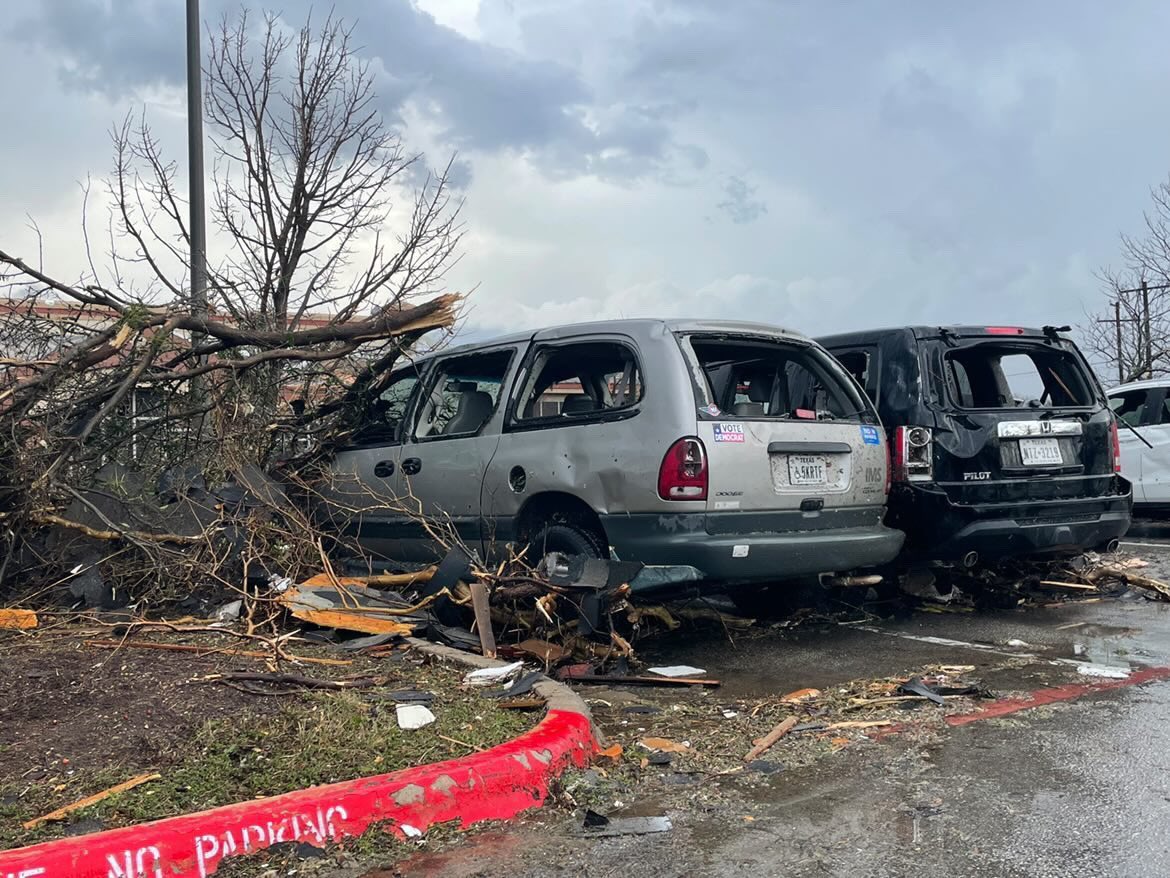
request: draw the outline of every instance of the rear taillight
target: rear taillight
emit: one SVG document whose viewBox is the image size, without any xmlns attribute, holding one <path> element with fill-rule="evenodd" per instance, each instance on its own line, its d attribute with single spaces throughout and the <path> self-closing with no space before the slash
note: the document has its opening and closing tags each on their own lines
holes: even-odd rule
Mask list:
<svg viewBox="0 0 1170 878">
<path fill-rule="evenodd" d="M 1119 427 L 1115 418 L 1111 423 L 1111 439 L 1114 473 L 1121 473 L 1122 469 L 1121 464 L 1121 454 L 1119 434 Z"/>
<path fill-rule="evenodd" d="M 682 438 L 674 443 L 666 454 L 661 464 L 658 479 L 658 493 L 663 500 L 706 500 L 708 493 L 708 467 L 704 446 L 698 438 Z"/>
<path fill-rule="evenodd" d="M 916 426 L 900 426 L 895 430 L 891 450 L 893 458 L 892 477 L 894 481 L 923 481 L 932 479 L 932 432 L 929 428 Z"/>
</svg>

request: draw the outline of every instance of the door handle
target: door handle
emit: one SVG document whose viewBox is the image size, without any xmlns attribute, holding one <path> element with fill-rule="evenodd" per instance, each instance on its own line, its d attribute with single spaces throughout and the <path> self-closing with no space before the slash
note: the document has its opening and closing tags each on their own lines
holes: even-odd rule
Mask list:
<svg viewBox="0 0 1170 878">
<path fill-rule="evenodd" d="M 395 465 L 394 461 L 385 460 L 376 462 L 373 472 L 376 477 L 386 478 L 392 476 L 395 470 Z"/>
<path fill-rule="evenodd" d="M 422 469 L 422 462 L 420 458 L 414 457 L 403 459 L 402 464 L 402 470 L 404 474 L 409 475 L 417 474 Z"/>
</svg>

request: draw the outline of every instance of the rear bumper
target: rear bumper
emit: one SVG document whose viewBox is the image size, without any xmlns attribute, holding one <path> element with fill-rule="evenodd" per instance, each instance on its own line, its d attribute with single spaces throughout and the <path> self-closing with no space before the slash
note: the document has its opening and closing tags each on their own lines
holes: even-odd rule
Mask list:
<svg viewBox="0 0 1170 878">
<path fill-rule="evenodd" d="M 905 534 L 879 523 L 877 510 L 866 510 L 870 523 L 850 526 L 826 526 L 823 520 L 816 522 L 816 529 L 792 530 L 794 516 L 789 513 L 745 515 L 743 533 L 735 530 L 737 514 L 641 514 L 601 516 L 609 542 L 622 560 L 636 560 L 647 564 L 684 565 L 699 569 L 706 579 L 731 582 L 786 579 L 820 573 L 841 572 L 887 564 L 899 554 Z M 856 515 L 842 517 L 842 525 L 858 520 Z M 764 529 L 771 518 L 774 529 Z"/>
<path fill-rule="evenodd" d="M 1125 492 L 1097 497 L 995 504 L 962 505 L 951 502 L 945 492 L 932 486 L 914 486 L 891 494 L 889 521 L 909 534 L 904 559 L 948 562 L 960 560 L 970 552 L 977 552 L 981 561 L 995 561 L 1015 557 L 1038 557 L 1071 554 L 1100 547 L 1123 536 L 1130 526 L 1132 514 L 1132 493 L 1127 482 L 1121 481 Z"/>
</svg>

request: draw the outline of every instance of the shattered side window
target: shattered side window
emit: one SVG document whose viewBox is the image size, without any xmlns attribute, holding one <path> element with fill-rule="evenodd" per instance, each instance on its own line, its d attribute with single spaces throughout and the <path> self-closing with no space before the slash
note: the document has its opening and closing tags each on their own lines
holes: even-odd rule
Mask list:
<svg viewBox="0 0 1170 878">
<path fill-rule="evenodd" d="M 566 418 L 595 416 L 630 408 L 642 400 L 644 389 L 640 365 L 632 349 L 619 342 L 588 342 L 547 348 L 537 354 L 530 379 L 526 384 L 517 406 L 515 416 L 517 421 L 558 420 Z"/>
<path fill-rule="evenodd" d="M 477 435 L 489 420 L 499 401 L 513 351 L 505 350 L 454 358 L 440 363 L 433 378 L 429 379 L 420 408 L 414 436 L 418 439 Z"/>
<path fill-rule="evenodd" d="M 855 419 L 873 420 L 872 406 L 862 397 L 836 361 L 815 347 L 777 342 L 765 339 L 755 340 L 691 337 L 690 345 L 706 379 L 708 393 L 722 414 L 745 419 L 791 419 L 814 420 Z"/>
<path fill-rule="evenodd" d="M 961 408 L 982 409 L 1057 407 L 1080 407 L 1093 405 L 1094 399 L 1091 382 L 1078 358 L 1072 354 L 1043 345 L 1003 345 L 978 343 L 947 352 L 945 359 L 947 387 L 953 402 Z"/>
<path fill-rule="evenodd" d="M 355 437 L 355 441 L 362 443 L 375 443 L 394 444 L 401 440 L 401 431 L 402 423 L 419 382 L 419 370 L 413 367 L 391 378 L 390 383 L 370 407 L 364 422 Z"/>
</svg>

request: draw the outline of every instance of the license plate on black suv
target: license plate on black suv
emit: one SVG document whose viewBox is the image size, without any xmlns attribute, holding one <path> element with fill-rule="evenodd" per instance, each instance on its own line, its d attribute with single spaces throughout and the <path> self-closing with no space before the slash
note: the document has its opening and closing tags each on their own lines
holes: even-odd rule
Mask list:
<svg viewBox="0 0 1170 878">
<path fill-rule="evenodd" d="M 1058 466 L 1063 464 L 1063 460 L 1059 440 L 1055 438 L 1042 438 L 1030 439 L 1026 438 L 1019 440 L 1021 463 L 1026 466 Z"/>
</svg>

